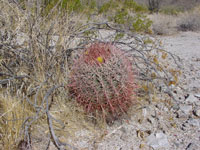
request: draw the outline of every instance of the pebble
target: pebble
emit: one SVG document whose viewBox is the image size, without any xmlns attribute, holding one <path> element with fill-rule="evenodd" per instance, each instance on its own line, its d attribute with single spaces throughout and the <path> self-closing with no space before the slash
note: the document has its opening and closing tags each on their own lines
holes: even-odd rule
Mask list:
<svg viewBox="0 0 200 150">
<path fill-rule="evenodd" d="M 186 150 L 198 150 L 198 146 L 197 145 L 193 143 L 189 143 L 187 147 L 186 146 Z"/>
<path fill-rule="evenodd" d="M 144 118 L 145 117 L 146 117 L 148 113 L 147 112 L 147 108 L 143 108 L 142 110 Z"/>
<path fill-rule="evenodd" d="M 192 106 L 190 105 L 180 105 L 180 110 L 184 112 L 185 114 L 189 114 L 190 112 L 191 110 L 192 112 Z"/>
<path fill-rule="evenodd" d="M 196 108 L 194 111 L 194 115 L 198 117 L 200 117 L 200 108 Z"/>
<path fill-rule="evenodd" d="M 192 118 L 188 120 L 188 123 L 191 125 L 196 127 L 200 127 L 200 120 L 198 119 L 194 119 Z"/>
<path fill-rule="evenodd" d="M 161 133 L 156 133 L 156 135 L 152 134 L 151 135 L 147 137 L 147 144 L 153 148 L 155 149 L 158 148 L 165 148 L 169 147 L 169 143 L 167 137 L 164 133 L 160 132 Z"/>
<path fill-rule="evenodd" d="M 195 94 L 194 96 L 198 98 L 200 98 L 200 94 Z"/>
<path fill-rule="evenodd" d="M 196 96 L 195 98 L 195 96 L 190 94 L 186 99 L 186 102 L 193 103 L 197 102 L 198 100 Z"/>
</svg>

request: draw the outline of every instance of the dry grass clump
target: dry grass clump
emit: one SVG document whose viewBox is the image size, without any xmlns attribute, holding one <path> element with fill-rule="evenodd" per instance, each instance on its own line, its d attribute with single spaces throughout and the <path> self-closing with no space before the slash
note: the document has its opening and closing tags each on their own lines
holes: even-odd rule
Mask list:
<svg viewBox="0 0 200 150">
<path fill-rule="evenodd" d="M 153 22 L 152 27 L 153 33 L 159 35 L 166 35 L 176 33 L 177 30 L 176 27 L 177 16 L 168 15 L 160 14 L 152 14 L 154 15 L 150 15 L 149 17 L 152 21 Z"/>
<path fill-rule="evenodd" d="M 179 22 L 178 20 L 177 26 L 178 30 L 183 31 L 199 31 L 200 29 L 200 11 L 195 11 L 193 12 L 185 13 L 181 16 Z"/>
<path fill-rule="evenodd" d="M 25 100 L 22 100 L 16 97 L 13 97 L 1 94 L 0 97 L 0 146 L 1 148 L 3 145 L 3 149 L 8 150 L 9 150 L 17 148 L 18 145 L 17 145 L 22 139 L 23 141 L 23 134 L 22 130 L 24 122 L 31 114 L 30 108 L 26 102 Z"/>
<path fill-rule="evenodd" d="M 147 16 L 153 21 L 152 28 L 153 32 L 158 35 L 168 35 L 176 33 L 179 31 L 199 31 L 200 29 L 200 13 L 199 6 L 198 6 L 193 9 L 188 11 L 187 11 L 179 13 L 176 15 L 168 15 L 160 13 L 158 14 L 154 14 Z"/>
<path fill-rule="evenodd" d="M 66 16 L 63 18 L 55 13 L 56 9 L 44 17 L 41 16 L 34 11 L 34 4 L 31 8 L 21 9 L 20 5 L 12 4 L 5 0 L 6 1 L 1 1 L 0 21 L 1 25 L 0 36 L 0 79 L 1 93 L 5 95 L 0 97 L 1 110 L 0 149 L 14 149 L 18 147 L 20 150 L 23 147 L 27 149 L 33 148 L 38 137 L 42 142 L 40 149 L 45 149 L 45 148 L 52 137 L 57 148 L 62 146 L 57 138 L 57 133 L 54 129 L 54 124 L 56 127 L 56 119 L 52 121 L 52 118 L 58 118 L 57 113 L 61 118 L 60 122 L 68 120 L 67 126 L 70 126 L 69 130 L 66 128 L 66 132 L 72 132 L 76 129 L 81 129 L 81 126 L 85 123 L 80 124 L 76 122 L 81 122 L 81 115 L 84 120 L 84 113 L 77 109 L 73 111 L 74 105 L 70 105 L 66 89 L 65 85 L 68 81 L 68 60 L 70 53 L 67 48 L 69 48 L 73 45 L 72 40 L 73 31 L 75 30 L 76 22 Z M 52 112 L 51 109 L 58 100 L 63 109 L 57 110 L 58 113 Z M 64 113 L 66 116 L 59 115 Z M 70 123 L 70 118 L 73 120 Z"/>
</svg>

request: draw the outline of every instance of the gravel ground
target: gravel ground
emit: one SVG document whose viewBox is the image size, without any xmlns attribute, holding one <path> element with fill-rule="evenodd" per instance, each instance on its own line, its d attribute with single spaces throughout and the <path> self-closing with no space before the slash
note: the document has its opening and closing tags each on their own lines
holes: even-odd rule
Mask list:
<svg viewBox="0 0 200 150">
<path fill-rule="evenodd" d="M 163 37 L 159 37 L 163 42 L 165 49 L 179 56 L 183 61 L 184 70 L 186 74 L 187 84 L 184 88 L 195 94 L 196 93 L 200 93 L 200 32 L 197 33 L 193 32 L 183 32 L 176 35 Z"/>
</svg>

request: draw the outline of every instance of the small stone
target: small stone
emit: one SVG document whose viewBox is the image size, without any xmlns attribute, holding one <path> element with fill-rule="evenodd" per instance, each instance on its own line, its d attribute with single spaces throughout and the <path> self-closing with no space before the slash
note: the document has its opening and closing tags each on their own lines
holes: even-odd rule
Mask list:
<svg viewBox="0 0 200 150">
<path fill-rule="evenodd" d="M 142 109 L 143 115 L 145 117 L 146 117 L 148 113 L 147 114 L 147 109 L 145 108 Z"/>
<path fill-rule="evenodd" d="M 192 112 L 192 106 L 190 105 L 180 105 L 180 110 L 184 112 L 185 114 L 189 114 L 190 112 L 191 110 Z"/>
<path fill-rule="evenodd" d="M 144 144 L 140 144 L 139 148 L 142 149 L 146 146 Z"/>
<path fill-rule="evenodd" d="M 186 97 L 186 101 L 192 103 L 193 103 L 198 101 L 197 97 L 196 97 L 193 95 L 189 95 L 187 99 Z"/>
<path fill-rule="evenodd" d="M 187 147 L 186 146 L 186 150 L 197 150 L 198 148 L 198 146 L 197 145 L 193 143 L 189 143 Z"/>
<path fill-rule="evenodd" d="M 183 120 L 183 118 L 187 119 L 189 116 L 189 115 L 180 110 L 179 110 L 174 114 L 176 114 L 176 118 L 182 118 Z"/>
<path fill-rule="evenodd" d="M 167 137 L 164 133 L 160 132 L 162 133 L 156 133 L 156 135 L 152 134 L 151 135 L 147 137 L 147 144 L 153 148 L 161 148 L 165 147 L 163 148 L 169 147 L 169 143 Z"/>
<path fill-rule="evenodd" d="M 188 93 L 186 96 L 185 94 L 185 99 L 187 99 L 190 95 Z"/>
<path fill-rule="evenodd" d="M 137 137 L 141 138 L 142 140 L 144 137 L 144 132 L 140 130 L 137 130 L 136 133 L 137 133 Z"/>
<path fill-rule="evenodd" d="M 175 104 L 171 107 L 175 110 L 177 110 L 181 107 L 177 104 Z"/>
<path fill-rule="evenodd" d="M 174 145 L 178 148 L 180 144 L 176 142 L 174 142 Z"/>
<path fill-rule="evenodd" d="M 198 117 L 200 117 L 200 108 L 196 108 L 194 111 L 194 115 Z"/>
<path fill-rule="evenodd" d="M 195 94 L 194 96 L 198 98 L 200 98 L 200 94 Z"/>
<path fill-rule="evenodd" d="M 193 126 L 198 127 L 200 126 L 200 122 L 199 119 L 192 119 L 192 118 L 188 120 L 188 123 Z"/>
</svg>

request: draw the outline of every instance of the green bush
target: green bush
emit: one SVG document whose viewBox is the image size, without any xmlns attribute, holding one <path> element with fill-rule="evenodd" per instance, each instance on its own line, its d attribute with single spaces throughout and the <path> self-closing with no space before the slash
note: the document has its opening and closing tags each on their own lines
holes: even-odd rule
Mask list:
<svg viewBox="0 0 200 150">
<path fill-rule="evenodd" d="M 169 15 L 177 15 L 181 12 L 184 11 L 180 8 L 170 7 L 167 7 L 163 8 L 159 11 L 162 13 Z"/>
<path fill-rule="evenodd" d="M 66 12 L 70 12 L 75 11 L 73 12 L 78 12 L 84 9 L 83 8 L 83 7 L 80 1 L 81 0 L 62 0 L 59 4 L 59 0 L 53 0 L 49 1 L 44 1 L 44 13 L 45 15 L 49 13 L 57 4 L 59 9 L 60 7 L 62 11 Z"/>
<path fill-rule="evenodd" d="M 108 2 L 103 4 L 100 8 L 98 12 L 101 14 L 101 13 L 105 13 L 104 14 L 108 12 L 108 11 L 117 7 L 118 7 L 118 3 L 117 2 L 113 2 L 113 0 L 112 0 L 108 1 Z"/>
<path fill-rule="evenodd" d="M 66 10 L 70 12 L 73 11 L 80 11 L 82 7 L 80 0 L 62 0 L 61 7 L 63 10 Z"/>
<path fill-rule="evenodd" d="M 114 17 L 114 22 L 120 24 L 125 24 L 129 16 L 128 13 L 128 11 L 124 9 L 120 10 L 117 10 L 117 11 Z"/>
<path fill-rule="evenodd" d="M 152 24 L 152 22 L 149 18 L 148 19 L 146 15 L 141 14 L 137 14 L 133 19 L 133 21 L 132 25 L 133 29 L 131 30 L 138 32 L 144 32 L 149 33 L 151 32 L 150 28 Z"/>
<path fill-rule="evenodd" d="M 148 11 L 147 7 L 144 6 L 136 3 L 135 1 L 131 0 L 125 0 L 123 4 L 123 8 L 125 9 L 129 9 L 135 12 L 147 12 Z"/>
<path fill-rule="evenodd" d="M 149 18 L 148 19 L 146 15 L 137 13 L 136 16 L 133 17 L 129 15 L 128 11 L 124 9 L 121 10 L 118 10 L 113 18 L 114 18 L 114 22 L 118 24 L 122 24 L 126 26 L 129 26 L 132 31 L 135 32 L 142 32 L 151 33 L 150 26 L 151 28 L 152 22 Z"/>
</svg>

